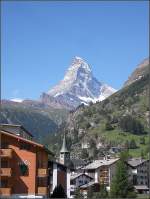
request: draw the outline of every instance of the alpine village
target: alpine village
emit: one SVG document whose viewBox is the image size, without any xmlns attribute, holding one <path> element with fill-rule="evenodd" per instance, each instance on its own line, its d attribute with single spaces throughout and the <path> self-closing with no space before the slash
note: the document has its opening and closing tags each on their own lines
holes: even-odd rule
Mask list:
<svg viewBox="0 0 150 199">
<path fill-rule="evenodd" d="M 66 72 L 63 80 L 47 92 L 42 93 L 38 100 L 27 99 L 22 101 L 1 99 L 0 126 L 0 198 L 80 198 L 94 199 L 99 198 L 139 198 L 144 199 L 149 198 L 149 191 L 150 183 L 149 179 L 150 171 L 149 153 L 150 149 L 149 130 L 149 72 L 149 58 L 145 59 L 137 65 L 120 90 L 115 90 L 110 86 L 97 80 L 93 75 L 91 66 L 81 57 L 75 56 Z"/>
</svg>

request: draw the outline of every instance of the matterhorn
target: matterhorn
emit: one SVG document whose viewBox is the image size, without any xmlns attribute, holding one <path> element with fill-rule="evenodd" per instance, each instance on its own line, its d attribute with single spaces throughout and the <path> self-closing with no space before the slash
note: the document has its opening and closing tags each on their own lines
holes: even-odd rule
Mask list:
<svg viewBox="0 0 150 199">
<path fill-rule="evenodd" d="M 115 89 L 111 87 L 106 84 L 99 81 L 93 76 L 92 70 L 90 66 L 85 60 L 80 57 L 76 56 L 73 60 L 66 73 L 63 79 L 57 85 L 50 89 L 47 93 L 43 93 L 41 97 L 42 102 L 49 104 L 54 104 L 57 106 L 61 106 L 69 109 L 73 109 L 77 107 L 82 104 L 88 105 L 91 102 L 95 103 L 95 102 L 104 100 L 105 99 L 116 91 Z"/>
</svg>

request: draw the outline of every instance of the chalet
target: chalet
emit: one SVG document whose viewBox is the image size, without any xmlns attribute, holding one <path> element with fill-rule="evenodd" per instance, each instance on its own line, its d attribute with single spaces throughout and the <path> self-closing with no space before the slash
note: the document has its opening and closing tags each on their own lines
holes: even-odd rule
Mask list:
<svg viewBox="0 0 150 199">
<path fill-rule="evenodd" d="M 84 173 L 73 173 L 70 178 L 70 188 L 71 192 L 70 190 L 71 199 L 74 195 L 75 190 L 83 185 L 87 184 L 93 180 L 93 178 Z"/>
<path fill-rule="evenodd" d="M 127 161 L 129 177 L 133 184 L 135 188 L 138 193 L 148 193 L 149 189 L 149 167 L 150 161 L 148 160 L 147 160 L 140 158 L 132 158 Z"/>
<path fill-rule="evenodd" d="M 116 164 L 119 159 L 120 158 L 110 159 L 106 159 L 108 158 L 101 160 L 96 160 L 89 164 L 83 168 L 85 173 L 86 174 L 93 178 L 95 183 L 99 183 L 101 186 L 101 184 L 105 184 L 107 189 L 109 190 L 110 189 L 110 185 L 113 177 L 115 175 L 116 169 Z"/>
<path fill-rule="evenodd" d="M 99 192 L 100 190 L 100 184 L 93 181 L 90 181 L 90 182 L 81 186 L 80 187 L 80 192 L 83 194 L 84 198 L 87 198 L 87 194 L 89 189 L 93 192 Z"/>
</svg>

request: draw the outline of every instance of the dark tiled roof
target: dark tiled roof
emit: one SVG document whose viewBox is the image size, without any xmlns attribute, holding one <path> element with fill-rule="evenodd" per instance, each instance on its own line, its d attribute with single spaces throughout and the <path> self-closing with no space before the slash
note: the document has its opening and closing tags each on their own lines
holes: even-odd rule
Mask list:
<svg viewBox="0 0 150 199">
<path fill-rule="evenodd" d="M 134 158 L 129 160 L 127 161 L 129 162 L 127 162 L 130 166 L 135 167 L 147 161 L 149 161 L 144 159 L 138 158 Z"/>
<path fill-rule="evenodd" d="M 72 181 L 73 180 L 77 178 L 82 175 L 86 176 L 92 179 L 94 179 L 88 175 L 84 173 L 77 173 L 75 174 L 70 177 Z"/>
<path fill-rule="evenodd" d="M 97 183 L 96 183 L 93 181 L 90 182 L 79 187 L 82 188 L 86 188 L 96 184 L 99 184 Z"/>
<path fill-rule="evenodd" d="M 34 136 L 26 129 L 21 125 L 17 124 L 0 124 L 0 129 L 5 130 L 5 127 L 16 127 L 21 129 L 26 132 L 26 133 L 32 137 Z M 11 133 L 11 130 L 10 131 Z"/>
</svg>

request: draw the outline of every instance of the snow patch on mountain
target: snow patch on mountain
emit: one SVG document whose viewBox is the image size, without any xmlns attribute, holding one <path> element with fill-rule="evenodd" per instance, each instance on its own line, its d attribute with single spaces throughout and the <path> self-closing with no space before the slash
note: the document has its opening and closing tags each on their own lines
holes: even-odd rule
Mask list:
<svg viewBox="0 0 150 199">
<path fill-rule="evenodd" d="M 17 98 L 12 98 L 14 99 L 10 99 L 10 101 L 16 102 L 20 103 L 24 101 L 23 99 Z"/>
</svg>

